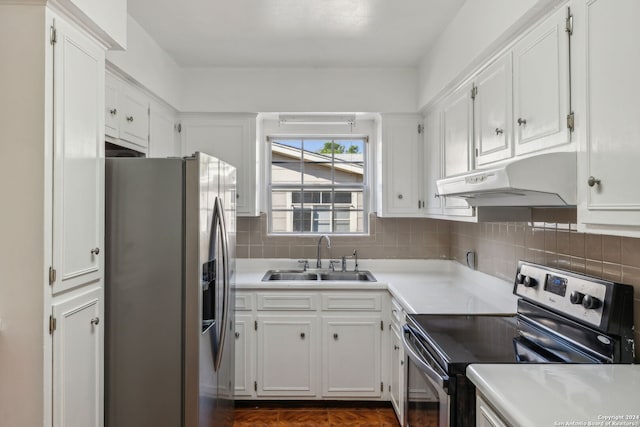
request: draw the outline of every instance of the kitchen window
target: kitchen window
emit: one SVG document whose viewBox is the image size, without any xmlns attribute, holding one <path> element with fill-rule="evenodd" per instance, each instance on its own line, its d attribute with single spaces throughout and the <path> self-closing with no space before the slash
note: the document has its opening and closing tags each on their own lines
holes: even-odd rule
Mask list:
<svg viewBox="0 0 640 427">
<path fill-rule="evenodd" d="M 367 137 L 313 137 L 307 138 L 285 137 L 268 137 L 270 160 L 270 165 L 268 185 L 269 203 L 269 232 L 273 234 L 364 234 L 368 232 L 368 210 L 365 203 L 368 199 L 367 174 Z"/>
</svg>

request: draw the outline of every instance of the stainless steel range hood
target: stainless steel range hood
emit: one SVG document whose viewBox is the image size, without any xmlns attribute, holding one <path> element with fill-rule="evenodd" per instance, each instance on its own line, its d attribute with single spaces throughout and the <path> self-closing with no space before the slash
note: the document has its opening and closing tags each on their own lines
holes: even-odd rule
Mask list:
<svg viewBox="0 0 640 427">
<path fill-rule="evenodd" d="M 440 196 L 451 196 L 464 198 L 470 206 L 528 206 L 533 207 L 556 206 L 569 206 L 576 205 L 576 153 L 563 152 L 535 155 L 531 157 L 514 160 L 493 168 L 478 170 L 463 175 L 437 180 L 438 192 Z"/>
</svg>

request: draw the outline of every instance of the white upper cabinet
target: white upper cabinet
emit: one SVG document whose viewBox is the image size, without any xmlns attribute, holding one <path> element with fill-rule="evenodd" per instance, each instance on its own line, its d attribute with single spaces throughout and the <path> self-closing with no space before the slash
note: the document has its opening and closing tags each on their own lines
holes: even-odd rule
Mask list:
<svg viewBox="0 0 640 427">
<path fill-rule="evenodd" d="M 176 115 L 171 109 L 163 106 L 156 102 L 152 102 L 150 107 L 149 140 L 149 149 L 148 156 L 160 158 L 171 157 L 177 157 L 181 154 L 179 137 L 175 128 L 177 120 Z"/>
<path fill-rule="evenodd" d="M 237 168 L 237 215 L 242 216 L 255 216 L 259 215 L 257 194 L 258 188 L 256 180 L 257 168 L 256 114 L 236 114 L 232 115 L 220 114 L 207 114 L 209 115 L 187 116 L 183 117 L 181 124 L 182 132 L 182 154 L 188 156 L 198 151 L 217 157 Z"/>
<path fill-rule="evenodd" d="M 105 79 L 105 134 L 108 141 L 147 154 L 149 149 L 150 99 L 139 89 L 107 71 Z"/>
<path fill-rule="evenodd" d="M 567 126 L 567 117 L 571 112 L 569 102 L 570 98 L 569 49 L 569 34 L 566 30 L 567 16 L 567 8 L 560 8 L 557 12 L 537 26 L 517 43 L 513 49 L 514 75 L 514 99 L 515 154 L 518 155 L 537 151 L 569 143 L 571 139 L 571 132 Z"/>
<path fill-rule="evenodd" d="M 467 172 L 471 169 L 471 165 L 469 151 L 471 146 L 473 127 L 473 108 L 471 94 L 474 87 L 469 84 L 460 88 L 445 99 L 442 114 L 443 116 L 442 127 L 444 154 L 444 176 L 448 177 L 461 174 Z"/>
<path fill-rule="evenodd" d="M 104 144 L 103 140 L 104 70 L 104 52 L 100 46 L 74 27 L 57 18 L 56 23 L 57 41 L 54 45 L 54 141 L 53 212 L 53 267 L 57 272 L 53 287 L 54 293 L 102 280 L 104 251 Z"/>
<path fill-rule="evenodd" d="M 447 177 L 461 174 L 467 172 L 471 169 L 471 162 L 470 151 L 473 132 L 473 116 L 472 91 L 474 86 L 470 84 L 461 87 L 450 95 L 444 101 L 442 115 L 442 140 L 444 155 L 444 176 Z M 474 210 L 462 198 L 446 197 L 444 201 L 444 214 L 458 216 L 474 216 Z"/>
<path fill-rule="evenodd" d="M 118 113 L 119 99 L 122 83 L 111 74 L 106 72 L 105 81 L 105 135 L 114 138 L 119 138 L 120 126 L 120 122 Z"/>
<path fill-rule="evenodd" d="M 422 118 L 417 115 L 382 115 L 382 137 L 378 144 L 378 186 L 380 187 L 377 211 L 378 216 L 399 217 L 421 216 L 421 177 L 420 169 L 421 135 Z"/>
<path fill-rule="evenodd" d="M 426 215 L 433 214 L 437 215 L 442 213 L 442 198 L 439 197 L 436 183 L 438 179 L 442 178 L 442 162 L 441 117 L 441 113 L 439 109 L 434 109 L 426 114 L 424 121 L 423 160 L 424 169 L 423 172 L 424 204 L 423 208 Z"/>
<path fill-rule="evenodd" d="M 509 158 L 513 156 L 512 141 L 512 73 L 511 54 L 507 54 L 491 65 L 477 76 L 475 80 L 474 98 L 474 130 L 476 166 L 480 167 L 488 163 Z"/>
<path fill-rule="evenodd" d="M 600 232 L 640 237 L 640 193 L 638 186 L 640 171 L 638 164 L 640 157 L 640 83 L 640 50 L 637 45 L 640 35 L 640 27 L 637 23 L 640 18 L 640 3 L 634 0 L 620 0 L 615 2 L 600 0 L 586 1 L 586 108 L 587 114 L 586 137 L 581 146 L 578 167 L 578 180 L 579 196 L 578 219 L 579 227 L 584 231 Z"/>
<path fill-rule="evenodd" d="M 149 135 L 149 111 L 150 113 L 149 99 L 138 89 L 128 84 L 124 84 L 119 98 L 121 111 L 120 118 L 120 139 L 130 142 L 144 149 L 148 149 Z"/>
</svg>

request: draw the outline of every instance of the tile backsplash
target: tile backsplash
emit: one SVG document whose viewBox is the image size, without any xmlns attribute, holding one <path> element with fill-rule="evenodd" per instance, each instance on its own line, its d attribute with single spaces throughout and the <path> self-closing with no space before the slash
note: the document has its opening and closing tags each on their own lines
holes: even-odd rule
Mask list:
<svg viewBox="0 0 640 427">
<path fill-rule="evenodd" d="M 370 234 L 366 236 L 336 236 L 331 238 L 332 246 L 330 255 L 334 258 L 351 255 L 354 249 L 358 249 L 360 258 L 434 259 L 452 259 L 466 265 L 466 252 L 471 250 L 477 253 L 476 266 L 477 270 L 509 281 L 513 280 L 518 260 L 526 260 L 633 285 L 635 289 L 634 311 L 635 315 L 635 324 L 640 326 L 640 239 L 577 232 L 576 209 L 534 209 L 531 222 L 470 223 L 416 218 L 379 218 L 374 214 L 370 215 Z M 256 218 L 238 217 L 237 254 L 238 258 L 284 258 L 315 259 L 318 236 L 267 236 L 266 214 Z M 640 344 L 640 331 L 636 330 L 636 343 Z M 330 256 L 323 246 L 322 255 L 325 259 Z"/>
<path fill-rule="evenodd" d="M 634 303 L 635 325 L 640 326 L 640 239 L 596 234 L 590 234 L 577 232 L 575 209 L 533 209 L 533 222 L 499 223 L 471 223 L 451 222 L 450 226 L 451 258 L 466 265 L 465 253 L 470 250 L 477 251 L 477 260 L 476 267 L 479 271 L 511 281 L 516 270 L 518 260 L 525 260 L 623 283 L 634 285 Z M 636 328 L 635 342 L 640 346 L 640 331 Z M 640 352 L 636 349 L 636 361 L 640 363 Z"/>
<path fill-rule="evenodd" d="M 430 259 L 434 258 L 449 259 L 450 253 L 450 222 L 418 218 L 379 218 L 373 214 L 369 216 L 370 232 L 368 236 L 331 236 L 331 256 L 337 259 L 343 256 L 349 256 L 357 249 L 360 258 L 374 259 L 383 258 L 410 259 Z M 318 236 L 275 236 L 267 235 L 267 224 L 266 215 L 262 214 L 259 218 L 239 217 L 237 228 L 237 258 L 281 258 L 316 259 Z M 330 257 L 323 241 L 322 256 L 325 259 Z"/>
</svg>

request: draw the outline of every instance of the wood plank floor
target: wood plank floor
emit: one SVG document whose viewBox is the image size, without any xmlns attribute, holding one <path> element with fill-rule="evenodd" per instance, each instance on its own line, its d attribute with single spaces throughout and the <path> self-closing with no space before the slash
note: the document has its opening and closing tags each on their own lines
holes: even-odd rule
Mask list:
<svg viewBox="0 0 640 427">
<path fill-rule="evenodd" d="M 236 406 L 234 427 L 344 427 L 348 426 L 359 427 L 400 427 L 394 412 L 390 406 L 351 406 L 347 404 L 307 405 L 301 404 L 290 405 L 284 404 L 271 404 L 259 406 Z"/>
</svg>

